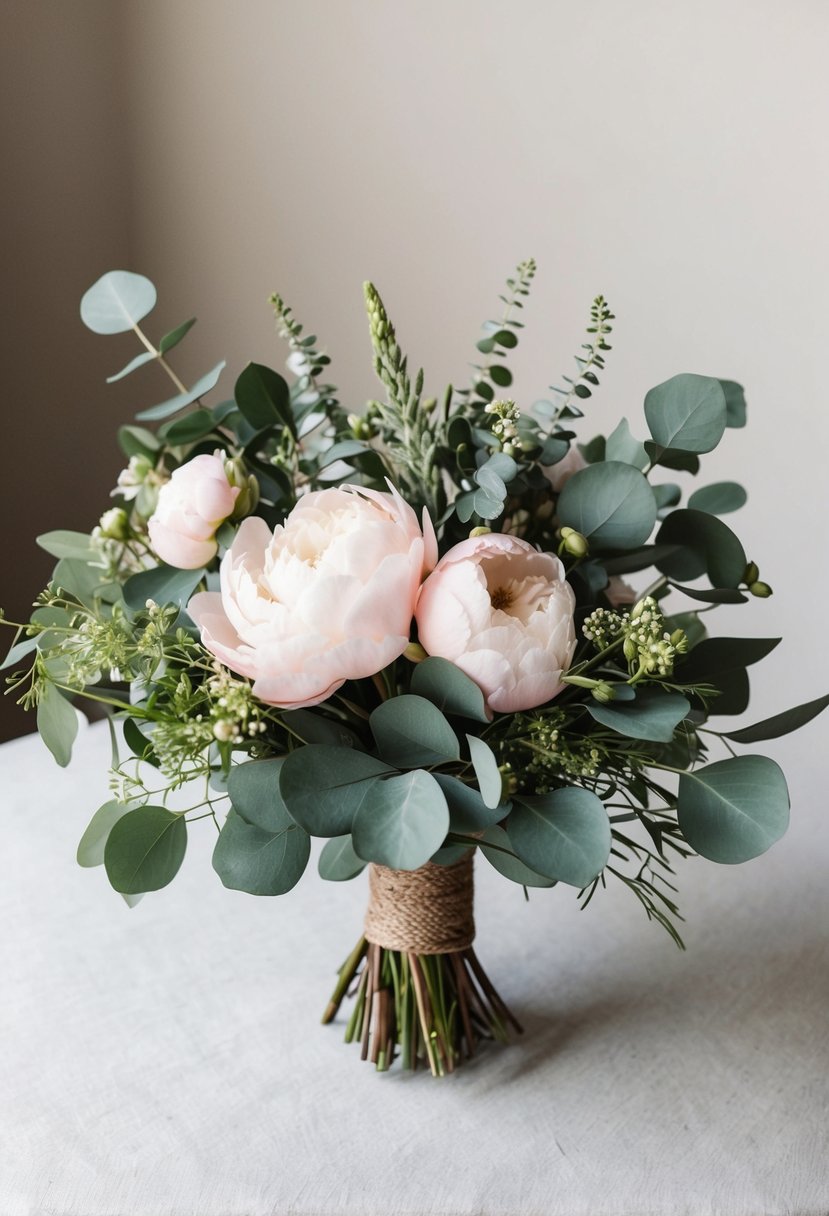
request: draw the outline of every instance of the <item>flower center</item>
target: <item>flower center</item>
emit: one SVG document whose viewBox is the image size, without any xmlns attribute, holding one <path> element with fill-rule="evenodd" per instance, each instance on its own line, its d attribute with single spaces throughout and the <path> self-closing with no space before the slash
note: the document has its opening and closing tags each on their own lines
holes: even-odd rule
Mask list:
<svg viewBox="0 0 829 1216">
<path fill-rule="evenodd" d="M 491 591 L 490 596 L 491 604 L 493 609 L 505 611 L 511 607 L 514 601 L 514 589 L 502 585 L 495 588 Z"/>
</svg>

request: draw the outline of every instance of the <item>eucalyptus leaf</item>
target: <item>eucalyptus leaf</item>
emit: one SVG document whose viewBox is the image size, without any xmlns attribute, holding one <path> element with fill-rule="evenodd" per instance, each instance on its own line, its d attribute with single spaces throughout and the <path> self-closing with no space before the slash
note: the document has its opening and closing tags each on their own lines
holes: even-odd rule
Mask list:
<svg viewBox="0 0 829 1216">
<path fill-rule="evenodd" d="M 198 379 L 191 389 L 179 394 L 156 405 L 139 412 L 136 416 L 139 420 L 156 420 L 168 417 L 178 412 L 204 395 L 214 387 L 218 381 L 222 371 L 226 365 L 226 361 L 222 360 L 213 368 Z"/>
<path fill-rule="evenodd" d="M 144 276 L 130 272 L 117 270 L 106 273 L 93 284 L 83 295 L 80 306 L 81 319 L 86 326 L 95 333 L 107 335 L 126 332 L 132 329 L 154 308 L 157 298 L 156 289 L 150 280 Z"/>
<path fill-rule="evenodd" d="M 199 408 L 194 411 L 159 428 L 159 436 L 164 442 L 173 446 L 191 443 L 204 437 L 214 430 L 215 424 L 212 412 L 203 408 Z"/>
<path fill-rule="evenodd" d="M 108 801 L 96 811 L 82 836 L 77 849 L 77 861 L 80 866 L 88 868 L 104 865 L 104 855 L 106 842 L 114 824 L 130 811 L 131 806 L 115 801 Z"/>
<path fill-rule="evenodd" d="M 449 829 L 449 812 L 441 787 L 432 775 L 420 769 L 400 775 L 372 782 L 364 799 L 354 815 L 352 831 L 354 849 L 359 856 L 394 869 L 417 870 L 441 847 Z"/>
<path fill-rule="evenodd" d="M 494 807 L 487 806 L 478 790 L 453 776 L 436 772 L 435 778 L 442 790 L 449 809 L 451 831 L 464 834 L 476 833 L 503 820 L 510 811 L 510 803 L 501 803 Z"/>
<path fill-rule="evenodd" d="M 719 444 L 725 429 L 727 412 L 725 395 L 719 381 L 710 377 L 682 373 L 653 388 L 645 396 L 644 411 L 653 440 L 663 449 L 677 449 L 694 453 L 704 453 L 713 450 Z"/>
<path fill-rule="evenodd" d="M 487 860 L 498 872 L 511 881 L 526 887 L 549 888 L 556 885 L 556 881 L 540 874 L 527 865 L 516 856 L 507 832 L 501 828 L 493 826 L 487 829 L 481 834 L 479 848 Z"/>
<path fill-rule="evenodd" d="M 155 359 L 157 355 L 152 351 L 145 351 L 132 359 L 118 372 L 106 378 L 106 383 L 114 383 L 120 380 L 147 363 Z"/>
<path fill-rule="evenodd" d="M 118 443 L 125 455 L 129 458 L 135 455 L 140 455 L 154 461 L 161 444 L 154 433 L 145 428 L 132 425 L 120 426 L 118 433 Z"/>
<path fill-rule="evenodd" d="M 159 351 L 162 356 L 167 353 L 180 343 L 196 322 L 196 318 L 193 317 L 163 336 L 159 343 Z"/>
<path fill-rule="evenodd" d="M 186 851 L 187 831 L 184 816 L 158 806 L 146 805 L 129 811 L 112 826 L 105 844 L 104 862 L 109 880 L 115 890 L 129 896 L 163 888 L 174 878 L 180 867 Z"/>
<path fill-rule="evenodd" d="M 726 481 L 712 484 L 701 488 L 692 493 L 688 500 L 688 507 L 715 515 L 726 514 L 740 509 L 747 502 L 747 494 L 744 488 L 737 483 Z"/>
<path fill-rule="evenodd" d="M 476 736 L 467 734 L 466 738 L 474 770 L 483 802 L 490 810 L 499 807 L 503 799 L 503 782 L 496 758 L 486 742 Z"/>
<path fill-rule="evenodd" d="M 428 657 L 415 666 L 410 683 L 412 693 L 427 699 L 444 713 L 457 715 L 484 723 L 490 721 L 491 715 L 487 714 L 483 694 L 478 685 L 452 662 L 441 657 Z"/>
<path fill-rule="evenodd" d="M 337 747 L 359 747 L 358 736 L 344 723 L 325 717 L 322 713 L 304 709 L 297 709 L 284 712 L 282 716 L 286 726 L 306 743 L 325 744 Z"/>
<path fill-rule="evenodd" d="M 354 851 L 351 834 L 347 834 L 327 840 L 318 858 L 318 872 L 323 879 L 330 881 L 347 881 L 358 875 L 365 867 L 366 863 Z"/>
<path fill-rule="evenodd" d="M 459 759 L 460 753 L 458 739 L 445 717 L 435 705 L 421 696 L 407 694 L 391 698 L 381 704 L 372 712 L 369 721 L 381 757 L 394 767 L 412 769 Z"/>
<path fill-rule="evenodd" d="M 515 799 L 507 824 L 509 838 L 518 857 L 534 869 L 550 878 L 583 889 L 601 872 L 610 857 L 611 835 L 608 814 L 601 800 L 588 790 L 577 787 L 565 787 L 543 795 Z"/>
<path fill-rule="evenodd" d="M 571 527 L 589 539 L 592 547 L 615 549 L 632 549 L 644 544 L 648 539 L 656 521 L 656 501 L 650 486 L 642 473 L 631 465 L 615 461 L 589 465 L 569 478 L 558 499 L 557 513 L 561 524 Z"/>
<path fill-rule="evenodd" d="M 12 667 L 22 659 L 34 651 L 38 648 L 38 636 L 33 636 L 22 640 L 13 644 L 0 664 L 0 670 L 4 670 Z"/>
<path fill-rule="evenodd" d="M 725 737 L 740 744 L 752 743 L 780 737 L 798 729 L 820 714 L 829 704 L 829 696 L 824 696 L 794 707 L 747 727 L 731 732 L 725 732 Z"/>
<path fill-rule="evenodd" d="M 279 781 L 279 789 L 284 803 L 293 819 L 313 835 L 325 837 L 341 836 L 352 830 L 352 820 L 378 776 L 395 772 L 390 767 L 374 757 L 348 747 L 337 747 L 320 744 L 309 744 L 293 750 L 283 761 Z"/>
<path fill-rule="evenodd" d="M 728 526 L 715 516 L 701 511 L 686 508 L 673 511 L 663 522 L 656 536 L 656 543 L 677 545 L 677 551 L 656 561 L 657 567 L 670 578 L 683 582 L 693 580 L 706 572 L 714 588 L 737 588 L 742 580 L 747 564 L 745 552 L 739 539 Z"/>
<path fill-rule="evenodd" d="M 731 428 L 743 428 L 746 424 L 746 401 L 743 387 L 737 382 L 721 379 L 719 382 L 725 395 L 727 414 L 727 426 Z"/>
<path fill-rule="evenodd" d="M 119 589 L 116 583 L 106 582 L 103 569 L 96 565 L 92 565 L 80 558 L 70 557 L 60 559 L 52 575 L 52 581 L 90 608 L 98 601 L 113 603 L 119 598 Z"/>
<path fill-rule="evenodd" d="M 296 437 L 296 424 L 290 403 L 290 389 L 284 378 L 270 368 L 257 363 L 250 363 L 241 373 L 235 384 L 234 394 L 239 410 L 255 430 L 259 431 L 280 424 L 285 427 Z"/>
<path fill-rule="evenodd" d="M 644 687 L 637 689 L 635 700 L 620 703 L 614 702 L 605 705 L 594 701 L 586 703 L 586 710 L 597 722 L 629 738 L 660 742 L 671 742 L 676 728 L 684 719 L 691 708 L 689 702 L 678 693 Z"/>
<path fill-rule="evenodd" d="M 777 764 L 766 757 L 753 755 L 730 758 L 680 775 L 677 808 L 679 826 L 688 844 L 700 855 L 723 864 L 737 864 L 762 854 L 784 834 L 789 822 L 789 798 L 784 775 Z"/>
<path fill-rule="evenodd" d="M 610 461 L 617 461 L 631 465 L 640 470 L 644 470 L 650 462 L 643 443 L 637 440 L 632 436 L 627 418 L 623 417 L 613 432 L 607 437 L 605 460 Z"/>
<path fill-rule="evenodd" d="M 131 611 L 138 611 L 144 608 L 147 601 L 151 600 L 160 605 L 171 603 L 183 608 L 204 576 L 204 569 L 183 570 L 163 564 L 148 570 L 139 572 L 129 577 L 123 587 L 123 599 Z"/>
<path fill-rule="evenodd" d="M 726 603 L 731 604 L 743 603 L 747 602 L 747 596 L 737 589 L 733 588 L 720 588 L 702 589 L 690 588 L 677 583 L 670 583 L 673 588 L 692 599 L 700 602 L 718 604 Z"/>
<path fill-rule="evenodd" d="M 761 661 L 779 645 L 781 638 L 714 637 L 702 640 L 676 665 L 676 679 L 688 683 L 703 683 L 715 680 L 730 671 L 750 666 Z"/>
<path fill-rule="evenodd" d="M 40 535 L 35 539 L 38 546 L 57 558 L 76 558 L 87 563 L 97 556 L 91 546 L 91 537 L 87 534 L 73 531 L 57 530 Z"/>
<path fill-rule="evenodd" d="M 37 728 L 44 742 L 58 764 L 65 768 L 70 762 L 73 744 L 78 732 L 78 717 L 74 708 L 53 683 L 45 682 L 37 707 Z"/>
<path fill-rule="evenodd" d="M 284 812 L 279 826 L 268 830 L 244 818 L 234 807 L 228 813 L 213 851 L 212 865 L 225 887 L 260 896 L 274 896 L 284 894 L 294 887 L 305 871 L 310 854 L 310 837 Z"/>
</svg>

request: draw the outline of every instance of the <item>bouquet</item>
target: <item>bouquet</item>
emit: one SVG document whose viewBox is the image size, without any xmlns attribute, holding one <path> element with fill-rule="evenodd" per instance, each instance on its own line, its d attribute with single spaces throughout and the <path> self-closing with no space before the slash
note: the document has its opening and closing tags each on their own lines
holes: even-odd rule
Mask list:
<svg viewBox="0 0 829 1216">
<path fill-rule="evenodd" d="M 647 392 L 642 420 L 622 418 L 610 435 L 585 439 L 583 416 L 604 372 L 614 317 L 602 296 L 595 299 L 574 374 L 527 410 L 511 399 L 509 361 L 519 343 L 535 265 L 528 260 L 508 279 L 499 319 L 485 322 L 469 386 L 426 397 L 422 371 L 412 375 L 380 295 L 364 286 L 374 364 L 383 392 L 360 413 L 348 409 L 329 380 L 329 359 L 277 294 L 271 300 L 290 378 L 257 363 L 242 369 L 230 397 L 217 391 L 226 364 L 220 362 L 188 388 L 168 361 L 193 319 L 154 342 L 140 326 L 157 301 L 148 278 L 119 270 L 105 275 L 82 297 L 81 319 L 99 335 L 134 331 L 143 348 L 111 381 L 153 364 L 173 382 L 175 395 L 141 410 L 117 435 L 127 463 L 97 526 L 88 534 L 54 530 L 38 539 L 58 563 L 28 622 L 4 622 L 17 631 L 4 663 L 11 693 L 37 712 L 37 727 L 58 764 L 68 764 L 79 723 L 73 700 L 105 712 L 112 732 L 111 796 L 94 814 L 77 850 L 81 866 L 104 865 L 110 883 L 130 904 L 171 882 L 183 862 L 189 831 L 216 831 L 213 867 L 226 887 L 262 896 L 288 893 L 307 868 L 313 835 L 325 839 L 317 864 L 323 880 L 347 881 L 368 868 L 370 896 L 363 934 L 344 964 L 323 1020 L 331 1021 L 348 993 L 355 997 L 345 1033 L 380 1070 L 399 1057 L 405 1067 L 449 1073 L 484 1040 L 521 1029 L 474 953 L 473 855 L 525 890 L 568 884 L 585 906 L 610 882 L 621 882 L 680 946 L 673 865 L 693 853 L 729 865 L 761 855 L 787 830 L 789 801 L 784 775 L 772 759 L 734 750 L 801 727 L 829 703 L 825 696 L 747 727 L 728 729 L 750 700 L 747 668 L 767 656 L 780 639 L 708 636 L 707 621 L 718 605 L 763 600 L 772 592 L 723 516 L 744 505 L 746 492 L 734 481 L 703 485 L 686 500 L 673 474 L 694 475 L 728 428 L 746 424 L 744 390 L 733 381 L 682 373 Z"/>
</svg>

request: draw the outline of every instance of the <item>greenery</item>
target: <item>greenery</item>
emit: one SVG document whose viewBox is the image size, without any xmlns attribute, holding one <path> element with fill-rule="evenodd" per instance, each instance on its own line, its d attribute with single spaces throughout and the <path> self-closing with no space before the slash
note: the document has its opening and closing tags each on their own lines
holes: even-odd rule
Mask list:
<svg viewBox="0 0 829 1216">
<path fill-rule="evenodd" d="M 590 438 L 575 431 L 604 370 L 614 317 L 602 295 L 595 298 L 575 374 L 532 412 L 506 396 L 536 265 L 527 260 L 507 281 L 499 317 L 485 323 L 469 388 L 425 396 L 423 372 L 411 375 L 388 312 L 373 284 L 364 287 L 373 360 L 384 394 L 362 413 L 346 408 L 329 377 L 329 359 L 278 294 L 271 297 L 278 331 L 288 347 L 288 376 L 255 362 L 240 371 L 229 399 L 216 400 L 223 361 L 187 385 L 167 358 L 192 329 L 193 318 L 153 342 L 141 326 L 156 303 L 155 287 L 143 276 L 112 271 L 89 289 L 80 305 L 83 322 L 99 335 L 134 331 L 142 350 L 109 380 L 166 374 L 176 394 L 156 404 L 154 388 L 137 392 L 137 420 L 117 432 L 126 462 L 98 523 L 88 534 L 57 530 L 38 539 L 58 563 L 28 622 L 8 622 L 7 691 L 25 708 L 36 709 L 38 730 L 58 764 L 68 765 L 78 727 L 74 703 L 100 706 L 114 725 L 109 798 L 95 813 L 77 851 L 81 866 L 104 865 L 110 884 L 130 902 L 171 882 L 183 862 L 190 825 L 211 820 L 217 833 L 213 865 L 225 886 L 259 895 L 284 894 L 308 866 L 311 835 L 327 839 L 318 864 L 323 879 L 346 881 L 372 862 L 403 870 L 451 862 L 473 848 L 519 888 L 571 885 L 585 907 L 608 882 L 620 881 L 680 945 L 673 866 L 693 853 L 727 865 L 750 859 L 771 846 L 787 829 L 789 805 L 784 775 L 770 759 L 733 750 L 803 727 L 829 704 L 826 695 L 736 731 L 711 724 L 748 706 L 748 667 L 766 657 L 779 639 L 708 637 L 708 615 L 719 603 L 745 604 L 772 594 L 733 530 L 720 517 L 745 505 L 745 490 L 730 480 L 701 486 L 683 504 L 680 486 L 662 480 L 667 469 L 696 474 L 727 428 L 746 424 L 745 396 L 737 382 L 696 375 L 678 375 L 648 391 L 643 404 L 644 439 L 625 417 L 610 435 Z M 574 597 L 577 647 L 554 698 L 513 712 L 493 712 L 479 683 L 448 658 L 427 654 L 413 630 L 404 651 L 381 670 L 342 682 L 317 703 L 290 708 L 259 697 L 252 680 L 215 657 L 187 610 L 194 592 L 218 589 L 218 573 L 243 521 L 253 516 L 276 529 L 308 493 L 345 485 L 386 494 L 392 484 L 416 512 L 429 511 L 441 556 L 467 538 L 502 532 L 560 558 Z M 159 506 L 177 471 L 218 452 L 235 504 L 210 534 L 213 555 L 186 570 L 161 560 L 151 533 Z M 375 958 L 409 1017 L 414 980 L 400 959 Z M 633 572 L 646 584 L 635 593 L 619 579 Z M 428 964 L 421 979 L 443 982 Z M 190 806 L 171 797 L 184 786 Z"/>
</svg>

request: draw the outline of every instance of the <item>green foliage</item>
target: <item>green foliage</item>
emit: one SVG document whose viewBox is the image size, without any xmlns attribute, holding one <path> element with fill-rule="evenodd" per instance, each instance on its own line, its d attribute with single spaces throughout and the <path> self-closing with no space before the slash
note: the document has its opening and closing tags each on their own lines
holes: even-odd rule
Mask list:
<svg viewBox="0 0 829 1216">
<path fill-rule="evenodd" d="M 88 328 L 98 334 L 108 335 L 127 332 L 135 327 L 155 306 L 157 297 L 155 288 L 151 281 L 144 276 L 125 271 L 112 271 L 105 274 L 85 292 L 80 305 L 81 319 Z"/>
<path fill-rule="evenodd" d="M 480 850 L 489 863 L 508 880 L 526 887 L 550 888 L 556 885 L 556 881 L 537 872 L 518 858 L 513 849 L 507 831 L 493 825 L 482 832 L 480 840 Z"/>
<path fill-rule="evenodd" d="M 829 694 L 787 710 L 747 727 L 731 732 L 726 732 L 724 737 L 741 744 L 753 743 L 780 737 L 800 728 L 822 712 L 829 704 Z"/>
<path fill-rule="evenodd" d="M 691 708 L 689 703 L 682 695 L 646 687 L 638 690 L 634 701 L 614 702 L 604 705 L 594 702 L 587 705 L 587 711 L 597 722 L 629 738 L 659 742 L 670 742 L 678 725 L 682 722 Z"/>
<path fill-rule="evenodd" d="M 561 524 L 571 527 L 588 539 L 593 547 L 613 550 L 637 548 L 648 540 L 656 520 L 656 503 L 652 490 L 642 473 L 630 465 L 616 461 L 609 461 L 600 464 L 590 465 L 576 473 L 568 480 L 558 500 L 558 513 Z"/>
<path fill-rule="evenodd" d="M 427 699 L 444 713 L 455 715 L 484 723 L 491 719 L 486 710 L 483 695 L 479 687 L 454 664 L 440 657 L 429 657 L 416 665 L 411 678 L 411 692 Z"/>
<path fill-rule="evenodd" d="M 502 821 L 509 812 L 510 804 L 499 801 L 492 806 L 487 804 L 478 790 L 452 775 L 441 773 L 433 774 L 445 797 L 449 809 L 450 821 L 450 830 L 455 833 L 477 833 Z M 500 794 L 501 780 L 499 773 L 498 784 Z"/>
<path fill-rule="evenodd" d="M 460 753 L 458 739 L 447 720 L 437 707 L 423 697 L 409 694 L 391 698 L 378 706 L 371 715 L 370 724 L 381 757 L 391 765 L 400 768 L 417 768 L 459 759 Z"/>
<path fill-rule="evenodd" d="M 65 768 L 71 760 L 72 749 L 78 730 L 78 720 L 76 712 L 71 704 L 50 680 L 44 684 L 37 706 L 37 728 L 44 742 L 58 764 Z"/>
<path fill-rule="evenodd" d="M 354 815 L 352 830 L 353 845 L 358 856 L 394 869 L 414 870 L 425 864 L 441 846 L 449 829 L 449 810 L 441 788 L 434 776 L 420 769 L 372 782 Z"/>
<path fill-rule="evenodd" d="M 700 488 L 691 495 L 688 500 L 688 508 L 697 510 L 716 515 L 726 514 L 737 510 L 744 506 L 747 500 L 747 495 L 745 489 L 737 483 L 725 481 Z"/>
<path fill-rule="evenodd" d="M 196 381 L 191 389 L 182 391 L 170 398 L 156 405 L 140 411 L 136 416 L 140 421 L 158 420 L 169 417 L 183 409 L 188 405 L 200 399 L 215 387 L 227 362 L 222 360 Z"/>
<path fill-rule="evenodd" d="M 330 881 L 347 881 L 361 873 L 366 864 L 354 851 L 351 834 L 347 834 L 327 840 L 321 851 L 318 862 L 318 872 L 323 879 Z"/>
<path fill-rule="evenodd" d="M 106 842 L 113 827 L 121 818 L 131 810 L 130 806 L 113 800 L 106 803 L 96 811 L 82 836 L 77 849 L 77 863 L 83 867 L 95 867 L 104 864 Z"/>
<path fill-rule="evenodd" d="M 646 419 L 653 439 L 660 449 L 700 453 L 709 452 L 717 446 L 725 430 L 727 413 L 725 395 L 719 381 L 703 376 L 683 374 L 674 377 L 650 390 L 646 395 L 644 407 Z"/>
<path fill-rule="evenodd" d="M 160 605 L 173 604 L 183 608 L 205 575 L 203 569 L 183 570 L 162 564 L 153 568 L 133 575 L 124 583 L 123 594 L 125 603 L 133 612 L 143 608 L 149 599 Z"/>
<path fill-rule="evenodd" d="M 503 789 L 502 776 L 498 766 L 498 762 L 492 751 L 485 741 L 473 735 L 467 734 L 466 739 L 482 800 L 487 808 L 492 809 L 499 807 L 503 800 L 502 787 Z"/>
<path fill-rule="evenodd" d="M 515 798 L 507 825 L 509 839 L 518 857 L 549 878 L 581 888 L 586 887 L 604 867 L 610 854 L 611 840 L 610 826 L 604 805 L 596 795 L 585 789 L 572 787 L 555 790 L 543 796 Z"/>
<path fill-rule="evenodd" d="M 362 752 L 343 747 L 311 744 L 293 750 L 286 758 L 280 771 L 279 788 L 284 803 L 293 819 L 312 835 L 327 837 L 339 836 L 351 832 L 354 817 L 378 777 L 394 772 L 388 765 Z"/>
<path fill-rule="evenodd" d="M 260 364 L 250 363 L 238 377 L 234 390 L 235 399 L 241 413 L 256 432 L 275 427 L 286 427 L 296 440 L 296 425 L 290 406 L 290 395 L 287 383 L 279 374 Z"/>
<path fill-rule="evenodd" d="M 104 851 L 104 863 L 110 883 L 115 890 L 128 896 L 161 889 L 174 878 L 180 867 L 186 851 L 187 831 L 183 815 L 171 812 L 161 806 L 145 805 L 128 812 L 113 824 L 107 838 Z"/>
<path fill-rule="evenodd" d="M 727 759 L 680 775 L 677 807 L 679 823 L 685 838 L 694 850 L 710 860 L 726 864 L 734 864 L 746 861 L 763 853 L 784 834 L 789 822 L 789 797 L 783 773 L 775 762 L 763 756 L 742 756 Z"/>
<path fill-rule="evenodd" d="M 305 871 L 310 854 L 310 837 L 292 820 L 277 794 L 266 807 L 255 800 L 258 816 L 256 822 L 246 818 L 236 805 L 229 811 L 214 848 L 212 865 L 225 887 L 261 896 L 274 896 L 286 893 L 294 887 Z M 242 769 L 255 767 L 243 764 Z"/>
<path fill-rule="evenodd" d="M 698 510 L 680 509 L 671 513 L 662 524 L 656 536 L 656 544 L 675 546 L 674 552 L 661 556 L 656 563 L 657 567 L 670 578 L 684 582 L 707 574 L 714 588 L 736 589 L 742 581 L 747 563 L 745 552 L 737 536 L 717 517 Z"/>
<path fill-rule="evenodd" d="M 578 372 L 574 378 L 563 376 L 567 388 L 551 386 L 552 390 L 560 395 L 563 399 L 557 411 L 555 420 L 582 417 L 582 412 L 575 402 L 591 397 L 593 388 L 599 384 L 598 372 L 605 369 L 604 353 L 613 348 L 605 340 L 613 330 L 609 322 L 615 319 L 602 295 L 594 299 L 590 312 L 590 323 L 587 329 L 589 340 L 580 347 L 587 354 L 575 356 Z"/>
</svg>

